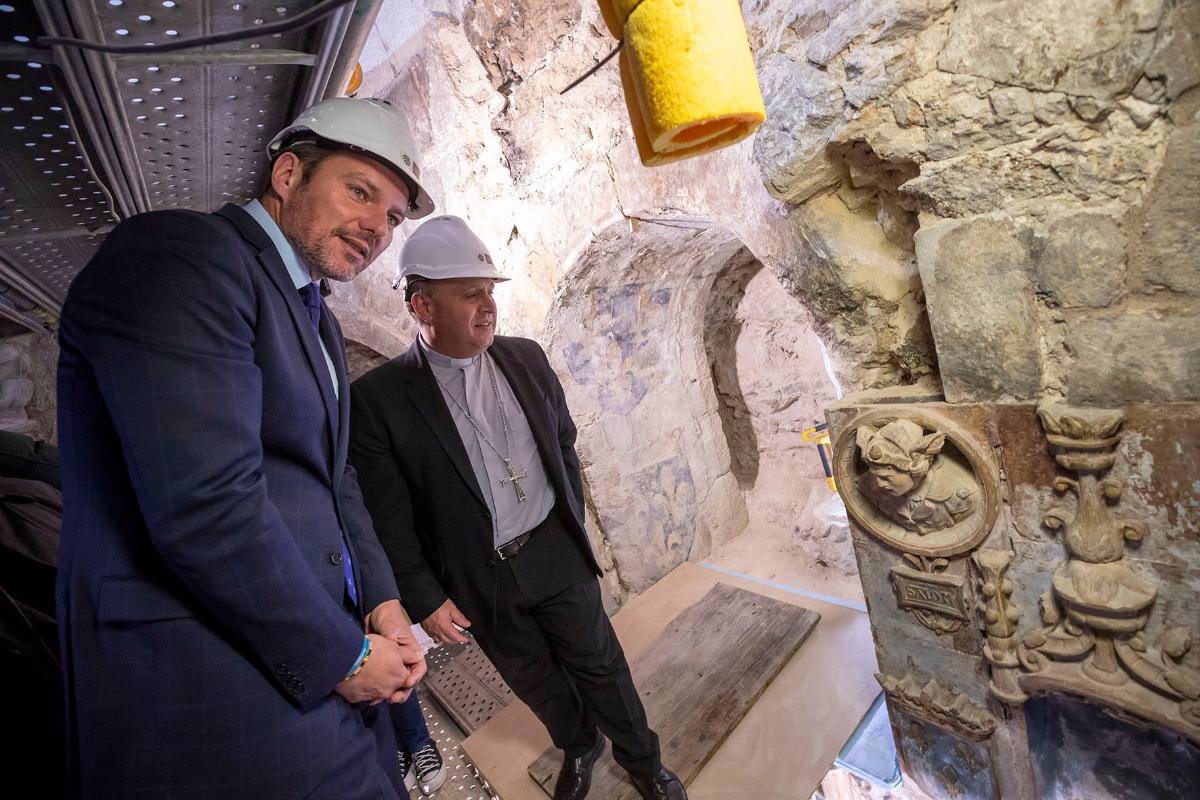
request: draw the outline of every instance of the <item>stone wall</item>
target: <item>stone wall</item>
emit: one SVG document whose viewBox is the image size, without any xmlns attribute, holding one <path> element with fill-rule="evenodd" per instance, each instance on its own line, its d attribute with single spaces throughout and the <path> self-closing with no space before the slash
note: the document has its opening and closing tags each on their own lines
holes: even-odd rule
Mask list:
<svg viewBox="0 0 1200 800">
<path fill-rule="evenodd" d="M 740 533 L 746 525 L 746 505 L 730 467 L 729 449 L 717 410 L 718 399 L 704 342 L 704 324 L 714 277 L 746 259 L 742 244 L 722 230 L 643 224 L 635 232 L 622 222 L 601 233 L 562 283 L 544 337 L 551 362 L 561 377 L 580 434 L 578 446 L 602 552 L 611 553 L 622 591 L 640 592 L 687 558 L 706 555 L 710 547 Z"/>
<path fill-rule="evenodd" d="M 1074 0 L 1049 4 L 1012 0 L 949 3 L 942 0 L 760 4 L 763 68 L 770 116 L 754 151 L 772 194 L 824 216 L 836 196 L 853 213 L 871 212 L 890 242 L 914 256 L 920 276 L 913 294 L 888 298 L 915 315 L 926 305 L 947 400 L 1027 400 L 1050 396 L 1091 403 L 1195 399 L 1200 391 L 1196 361 L 1196 197 L 1200 195 L 1197 152 L 1200 10 L 1195 3 L 1166 0 Z M 836 256 L 803 274 L 803 285 L 853 286 L 854 269 Z M 860 317 L 864 307 L 824 303 L 833 328 Z M 864 186 L 878 198 L 861 207 Z M 923 352 L 927 343 L 913 337 L 911 351 Z"/>
<path fill-rule="evenodd" d="M 58 349 L 56 337 L 49 334 L 29 333 L 7 339 L 0 343 L 0 429 L 21 433 L 41 441 L 57 442 L 57 424 L 56 379 Z"/>
</svg>

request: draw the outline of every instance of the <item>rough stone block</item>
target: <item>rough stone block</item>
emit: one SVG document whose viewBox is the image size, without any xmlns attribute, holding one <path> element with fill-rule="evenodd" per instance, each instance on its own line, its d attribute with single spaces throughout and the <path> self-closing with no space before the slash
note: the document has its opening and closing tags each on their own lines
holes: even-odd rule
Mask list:
<svg viewBox="0 0 1200 800">
<path fill-rule="evenodd" d="M 1125 267 L 1124 237 L 1112 213 L 1081 211 L 1060 216 L 1049 223 L 1043 234 L 1040 251 L 1035 260 L 1037 279 L 1041 289 L 1050 293 L 1062 305 L 1068 307 L 1082 306 L 1103 307 L 1114 301 L 1123 291 Z"/>
<path fill-rule="evenodd" d="M 1068 401 L 1088 405 L 1117 405 L 1142 402 L 1168 402 L 1200 399 L 1200 370 L 1197 357 L 1197 344 L 1200 340 L 1200 314 L 1179 314 L 1139 311 L 1084 320 L 1071 324 L 1067 338 L 1068 346 L 1075 358 L 1066 375 Z"/>
<path fill-rule="evenodd" d="M 1167 96 L 1173 100 L 1189 89 L 1200 84 L 1200 3 L 1175 3 L 1166 16 L 1162 28 L 1158 45 L 1146 68 L 1147 74 L 1163 80 Z"/>
<path fill-rule="evenodd" d="M 1194 91 L 1185 98 L 1178 100 L 1172 108 L 1172 117 L 1181 123 L 1169 137 L 1166 156 L 1141 216 L 1140 241 L 1131 251 L 1135 272 L 1149 288 L 1164 287 L 1170 290 L 1195 295 L 1200 294 L 1200 92 Z"/>
<path fill-rule="evenodd" d="M 1001 217 L 982 217 L 969 220 L 942 222 L 916 232 L 917 259 L 926 295 L 946 399 L 953 403 L 979 399 L 1030 399 L 1037 395 L 1041 377 L 1034 289 L 1030 277 L 1029 253 L 1016 223 Z"/>
<path fill-rule="evenodd" d="M 1023 0 L 1002 0 L 998 2 L 961 4 L 950 26 L 949 38 L 937 62 L 943 71 L 986 77 L 1001 83 L 1045 91 L 1058 91 L 1108 100 L 1127 92 L 1136 81 L 1155 43 L 1154 32 L 1145 28 L 1161 11 L 1161 0 L 1126 3 L 1122 0 L 1072 0 L 1068 2 L 1030 3 Z"/>
</svg>

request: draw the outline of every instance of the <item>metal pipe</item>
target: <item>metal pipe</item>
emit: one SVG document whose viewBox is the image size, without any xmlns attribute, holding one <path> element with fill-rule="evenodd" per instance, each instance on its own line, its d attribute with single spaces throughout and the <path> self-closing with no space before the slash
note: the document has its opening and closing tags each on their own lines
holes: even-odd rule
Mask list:
<svg viewBox="0 0 1200 800">
<path fill-rule="evenodd" d="M 0 280 L 7 284 L 20 293 L 49 311 L 57 311 L 65 298 L 52 290 L 26 275 L 0 256 Z"/>
<path fill-rule="evenodd" d="M 121 55 L 113 57 L 117 66 L 161 65 L 230 66 L 253 65 L 283 65 L 316 66 L 319 60 L 318 55 L 301 51 L 285 50 L 207 50 L 203 51 L 187 51 L 157 54 L 152 53 Z"/>
<path fill-rule="evenodd" d="M 360 0 L 353 8 L 351 22 L 330 73 L 330 78 L 323 97 L 327 98 L 339 96 L 347 84 L 381 8 L 383 0 Z"/>
<path fill-rule="evenodd" d="M 47 325 L 41 321 L 34 318 L 4 302 L 0 302 L 0 316 L 1 316 L 26 328 L 33 332 L 47 334 Z"/>
<path fill-rule="evenodd" d="M 318 62 L 311 73 L 301 96 L 300 110 L 307 108 L 324 98 L 330 79 L 330 75 L 334 62 L 351 19 L 351 6 L 347 5 L 340 8 L 329 18 L 321 33 L 321 42 L 317 52 Z"/>
<path fill-rule="evenodd" d="M 92 63 L 87 56 L 69 48 L 55 47 L 55 54 L 60 73 L 67 85 L 68 119 L 79 147 L 97 184 L 108 193 L 113 213 L 119 217 L 126 217 L 150 208 L 149 195 L 145 188 L 119 104 L 111 99 L 116 93 L 111 71 L 103 61 Z M 45 0 L 35 0 L 35 5 L 46 31 L 57 34 L 74 34 L 76 22 L 96 24 L 86 13 L 71 15 L 70 10 L 77 2 L 58 3 Z M 100 170 L 92 163 L 92 153 L 81 143 L 85 141 L 91 142 Z M 120 131 L 124 131 L 125 141 L 121 141 Z"/>
</svg>

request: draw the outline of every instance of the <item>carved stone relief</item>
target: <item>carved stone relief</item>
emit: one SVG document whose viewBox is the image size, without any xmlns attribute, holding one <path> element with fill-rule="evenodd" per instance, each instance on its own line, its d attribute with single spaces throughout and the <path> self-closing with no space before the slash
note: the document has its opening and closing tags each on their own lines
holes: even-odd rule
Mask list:
<svg viewBox="0 0 1200 800">
<path fill-rule="evenodd" d="M 900 679 L 877 672 L 876 678 L 890 699 L 896 706 L 918 718 L 948 729 L 974 741 L 983 741 L 991 736 L 996 726 L 996 721 L 992 714 L 962 694 L 931 679 L 921 686 L 910 671 Z"/>
<path fill-rule="evenodd" d="M 966 552 L 977 546 L 989 533 L 998 511 L 996 471 L 986 451 L 952 421 L 932 412 L 907 408 L 884 408 L 859 415 L 839 436 L 834 455 L 835 479 L 849 513 L 865 531 L 900 552 L 941 559 Z"/>
<path fill-rule="evenodd" d="M 991 666 L 993 694 L 1006 703 L 1020 704 L 1035 692 L 1060 691 L 1090 698 L 1137 718 L 1163 724 L 1200 743 L 1200 673 L 1181 662 L 1193 643 L 1191 631 L 1181 627 L 1167 628 L 1152 645 L 1144 631 L 1159 590 L 1156 581 L 1139 573 L 1125 557 L 1126 541 L 1139 542 L 1146 534 L 1145 524 L 1113 513 L 1110 507 L 1118 504 L 1125 487 L 1107 474 L 1115 462 L 1124 416 L 1120 411 L 1075 408 L 1047 402 L 1037 410 L 1059 466 L 1075 476 L 1059 475 L 1052 484 L 1057 493 L 1075 495 L 1073 506 L 1057 506 L 1045 512 L 1043 523 L 1050 531 L 1061 532 L 1067 558 L 1058 565 L 1041 600 L 1043 626 L 1017 640 L 1015 625 L 1020 613 L 1011 605 L 1012 584 L 1005 576 L 1013 555 L 1007 551 L 981 550 L 972 559 L 977 568 L 988 643 L 984 653 Z"/>
<path fill-rule="evenodd" d="M 991 690 L 998 698 L 1011 704 L 1018 704 L 1027 699 L 1016 680 L 1020 665 L 1017 655 L 1018 644 L 1016 623 L 1021 615 L 1010 599 L 1015 587 L 1006 575 L 1014 555 L 1006 550 L 982 548 L 971 556 L 979 578 L 980 608 L 984 616 L 984 625 L 987 641 L 984 647 L 984 656 L 991 666 Z"/>
</svg>

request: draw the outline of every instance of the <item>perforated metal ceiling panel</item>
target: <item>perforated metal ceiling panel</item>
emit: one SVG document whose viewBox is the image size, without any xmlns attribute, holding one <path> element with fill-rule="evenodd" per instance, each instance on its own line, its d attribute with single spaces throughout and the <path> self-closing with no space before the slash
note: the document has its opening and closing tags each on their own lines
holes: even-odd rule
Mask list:
<svg viewBox="0 0 1200 800">
<path fill-rule="evenodd" d="M 196 64 L 198 54 L 184 52 L 150 56 L 128 55 L 114 58 L 121 109 L 134 140 L 142 176 L 153 208 L 194 208 L 210 210 L 227 201 L 241 202 L 253 196 L 264 161 L 262 153 L 272 134 L 288 122 L 291 101 L 310 67 L 255 63 L 263 51 L 278 59 L 280 51 L 293 54 L 293 59 L 315 64 L 318 58 L 303 51 L 312 31 L 298 30 L 220 46 L 218 64 Z M 104 41 L 125 44 L 144 44 L 252 28 L 293 15 L 311 6 L 313 0 L 247 0 L 204 4 L 174 0 L 97 0 L 97 16 Z"/>
<path fill-rule="evenodd" d="M 29 47 L 45 30 L 30 4 L 0 4 L 0 45 L 11 49 L 0 65 L 0 279 L 5 290 L 0 296 L 0 312 L 9 319 L 35 331 L 51 320 L 75 270 L 93 254 L 99 238 L 87 236 L 89 228 L 96 229 L 113 222 L 107 195 L 92 176 L 77 143 L 60 89 L 61 79 L 48 54 Z"/>
<path fill-rule="evenodd" d="M 19 320 L 29 328 L 53 322 L 70 282 L 115 222 L 131 213 L 166 208 L 212 210 L 227 202 L 242 202 L 254 195 L 266 164 L 265 145 L 299 108 L 331 94 L 352 64 L 379 5 L 378 0 L 350 1 L 316 24 L 238 41 L 166 52 L 101 53 L 70 46 L 38 47 L 39 37 L 49 34 L 103 44 L 158 45 L 226 32 L 245 31 L 288 20 L 318 4 L 313 0 L 0 0 L 0 245 L 0 314 L 13 319 L 7 308 L 36 308 L 41 318 Z"/>
</svg>

